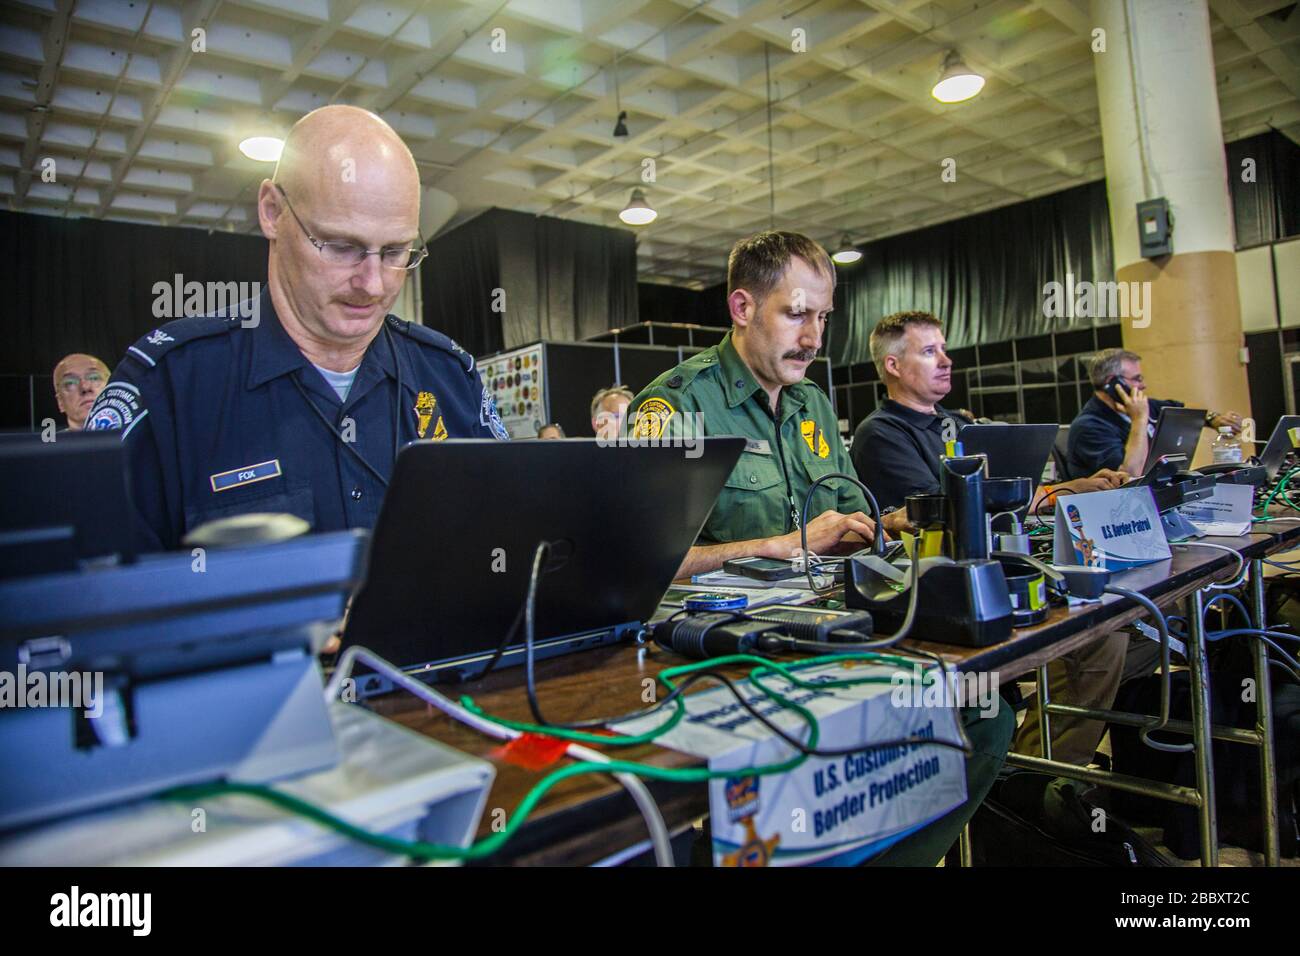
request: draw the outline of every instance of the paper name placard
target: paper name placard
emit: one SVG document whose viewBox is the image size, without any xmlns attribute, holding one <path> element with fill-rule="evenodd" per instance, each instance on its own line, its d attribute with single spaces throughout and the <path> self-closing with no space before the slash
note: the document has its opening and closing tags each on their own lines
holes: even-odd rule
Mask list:
<svg viewBox="0 0 1300 956">
<path fill-rule="evenodd" d="M 1180 506 L 1177 510 L 1204 534 L 1219 536 L 1238 536 L 1246 533 L 1251 528 L 1254 488 L 1250 485 L 1218 484 L 1212 497 Z"/>
<path fill-rule="evenodd" d="M 1058 497 L 1055 512 L 1054 563 L 1102 567 L 1114 570 L 1137 566 L 1170 558 L 1171 553 L 1150 488 L 1140 486 Z"/>
</svg>

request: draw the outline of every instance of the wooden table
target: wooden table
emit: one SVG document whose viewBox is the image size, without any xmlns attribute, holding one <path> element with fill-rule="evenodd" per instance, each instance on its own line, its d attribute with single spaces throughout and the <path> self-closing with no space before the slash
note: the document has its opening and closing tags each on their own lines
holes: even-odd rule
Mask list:
<svg viewBox="0 0 1300 956">
<path fill-rule="evenodd" d="M 644 821 L 622 787 L 605 774 L 592 774 L 566 780 L 553 788 L 506 847 L 484 863 L 523 865 L 587 865 L 646 841 Z M 537 663 L 537 698 L 548 721 L 566 722 L 627 713 L 646 706 L 643 694 L 661 670 L 684 663 L 686 659 L 653 645 L 603 647 Z M 937 653 L 963 671 L 998 671 L 1008 679 L 1030 672 L 1097 637 L 1113 631 L 1146 613 L 1130 600 L 1108 595 L 1101 603 L 1070 609 L 1055 606 L 1044 624 L 1016 630 L 1008 641 L 980 649 L 920 641 L 905 641 L 899 646 Z M 551 769 L 527 770 L 493 755 L 501 745 L 401 692 L 371 702 L 376 711 L 467 753 L 492 759 L 498 769 L 479 834 L 490 835 L 496 809 L 511 813 L 531 787 Z M 1195 595 L 1199 589 L 1226 576 L 1237 567 L 1231 555 L 1175 545 L 1172 559 L 1118 574 L 1115 583 L 1141 591 L 1162 607 Z M 452 696 L 468 693 L 489 714 L 531 722 L 522 667 L 513 667 L 458 687 L 443 685 L 441 689 Z M 670 830 L 678 830 L 709 812 L 706 786 L 646 781 Z M 1240 538 L 1204 540 L 1234 548 L 1252 562 L 1300 543 L 1300 522 L 1258 524 L 1253 533 Z M 625 758 L 665 767 L 700 767 L 696 758 L 650 744 L 629 748 L 599 748 Z M 735 676 L 744 676 L 746 668 L 731 668 Z"/>
</svg>

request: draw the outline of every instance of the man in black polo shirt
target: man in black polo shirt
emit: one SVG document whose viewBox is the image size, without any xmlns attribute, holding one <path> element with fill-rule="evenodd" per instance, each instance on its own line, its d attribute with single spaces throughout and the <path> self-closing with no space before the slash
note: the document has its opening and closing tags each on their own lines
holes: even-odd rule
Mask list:
<svg viewBox="0 0 1300 956">
<path fill-rule="evenodd" d="M 1183 407 L 1180 401 L 1150 399 L 1146 395 L 1140 355 L 1123 349 L 1108 349 L 1097 353 L 1089 367 L 1089 380 L 1096 391 L 1070 426 L 1067 449 L 1067 465 L 1071 475 L 1089 474 L 1099 468 L 1116 468 L 1135 476 L 1142 474 L 1160 412 L 1164 407 Z M 1229 427 L 1239 434 L 1243 418 L 1236 412 L 1208 412 L 1205 423 L 1210 428 Z M 1113 395 L 1107 392 L 1106 386 L 1113 378 L 1115 386 Z"/>
<path fill-rule="evenodd" d="M 889 397 L 857 427 L 850 452 L 860 479 L 870 488 L 881 509 L 901 508 L 907 495 L 939 492 L 939 458 L 946 444 L 969 419 L 937 404 L 950 391 L 952 366 L 939 318 L 927 312 L 904 312 L 885 317 L 872 331 L 869 350 Z M 1129 638 L 1122 631 L 1099 639 L 1049 664 L 1050 697 L 1054 701 L 1107 710 L 1113 703 L 1123 673 Z M 1104 723 L 1057 715 L 1052 719 L 1054 759 L 1085 765 L 1091 760 L 1105 728 Z M 1104 469 L 1091 476 L 1040 490 L 1035 509 L 1055 491 L 1067 486 L 1073 492 L 1106 490 L 1120 485 L 1128 476 Z M 1036 755 L 1041 752 L 1036 708 L 1030 708 L 1012 746 L 1019 753 Z"/>
<path fill-rule="evenodd" d="M 950 392 L 952 362 L 947 354 L 941 321 L 929 312 L 902 312 L 884 318 L 871 332 L 870 347 L 874 363 L 889 397 L 857 427 L 850 453 L 858 474 L 874 495 L 881 510 L 901 508 L 908 495 L 939 492 L 939 457 L 944 453 L 946 440 L 956 440 L 960 427 L 971 420 L 965 413 L 945 409 L 937 403 Z M 1064 487 L 1075 493 L 1116 488 L 1125 477 L 1105 468 L 1094 475 L 1040 490 L 1039 503 L 1053 491 Z"/>
</svg>

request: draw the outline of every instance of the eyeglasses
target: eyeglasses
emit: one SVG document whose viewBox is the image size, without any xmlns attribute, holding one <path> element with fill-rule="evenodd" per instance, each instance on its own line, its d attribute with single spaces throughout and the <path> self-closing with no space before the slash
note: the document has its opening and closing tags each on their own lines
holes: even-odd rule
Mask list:
<svg viewBox="0 0 1300 956">
<path fill-rule="evenodd" d="M 68 375 L 60 379 L 58 388 L 62 391 L 70 392 L 79 388 L 83 382 L 92 385 L 103 385 L 106 379 L 100 371 L 91 371 L 84 376 Z"/>
<path fill-rule="evenodd" d="M 382 265 L 392 269 L 408 271 L 417 267 L 429 253 L 421 238 L 421 247 L 387 247 L 377 250 L 368 250 L 359 244 L 346 240 L 320 240 L 314 237 L 293 209 L 287 194 L 279 184 L 274 185 L 284 199 L 286 206 L 312 245 L 316 247 L 322 259 L 330 265 L 349 266 L 355 267 L 372 255 L 379 256 Z"/>
</svg>

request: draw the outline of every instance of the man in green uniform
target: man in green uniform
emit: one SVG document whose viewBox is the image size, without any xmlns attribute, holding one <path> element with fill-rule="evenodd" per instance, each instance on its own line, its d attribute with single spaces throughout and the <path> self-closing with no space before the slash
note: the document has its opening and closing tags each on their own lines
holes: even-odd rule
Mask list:
<svg viewBox="0 0 1300 956">
<path fill-rule="evenodd" d="M 787 560 L 800 550 L 800 526 L 806 519 L 809 551 L 821 555 L 860 548 L 877 533 L 861 491 L 849 481 L 833 478 L 819 487 L 805 516 L 804 500 L 813 481 L 831 472 L 855 473 L 826 394 L 805 378 L 808 366 L 816 359 L 833 301 L 836 271 L 823 247 L 804 235 L 786 232 L 764 232 L 738 242 L 729 256 L 727 301 L 733 329 L 720 342 L 660 376 L 636 397 L 628 411 L 633 439 L 697 438 L 703 435 L 735 435 L 747 438 L 747 447 L 727 481 L 709 519 L 678 573 L 682 577 L 718 569 L 728 559 L 754 555 Z M 961 716 L 975 753 L 966 759 L 968 802 L 872 858 L 872 864 L 935 865 L 953 843 L 993 784 L 1015 729 L 1014 711 L 1004 705 L 986 720 L 973 708 L 962 709 Z M 902 511 L 893 521 L 906 522 Z"/>
</svg>

